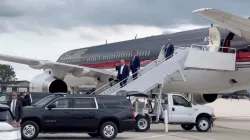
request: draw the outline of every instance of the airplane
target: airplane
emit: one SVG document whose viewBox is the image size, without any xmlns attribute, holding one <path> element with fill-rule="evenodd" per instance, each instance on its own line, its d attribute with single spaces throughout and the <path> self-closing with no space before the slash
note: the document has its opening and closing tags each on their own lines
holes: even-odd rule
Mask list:
<svg viewBox="0 0 250 140">
<path fill-rule="evenodd" d="M 166 44 L 168 39 L 171 39 L 173 44 L 176 46 L 189 47 L 193 44 L 208 45 L 214 42 L 220 43 L 217 46 L 236 48 L 243 48 L 249 45 L 248 31 L 242 34 L 237 30 L 231 27 L 231 25 L 223 24 L 222 27 L 211 28 L 211 27 L 192 30 L 179 32 L 171 34 L 153 36 L 144 38 L 94 46 L 67 51 L 60 56 L 56 62 L 42 60 L 38 60 L 30 58 L 20 57 L 0 54 L 0 60 L 18 63 L 25 64 L 34 69 L 43 69 L 44 72 L 34 77 L 30 84 L 30 92 L 68 92 L 68 86 L 92 85 L 96 85 L 96 89 L 106 84 L 116 77 L 115 65 L 123 58 L 128 65 L 133 50 L 136 51 L 141 60 L 141 65 L 142 67 L 157 59 L 162 48 L 162 45 Z M 231 92 L 249 88 L 250 84 L 250 52 L 237 52 L 236 65 L 237 71 L 218 71 L 196 70 L 189 69 L 183 71 L 188 82 L 178 83 L 165 83 L 163 93 L 175 92 L 184 93 L 188 92 L 193 94 L 195 100 L 200 103 L 210 103 L 216 100 L 219 93 Z M 200 9 L 193 12 L 205 18 L 206 13 Z M 213 23 L 219 23 L 215 20 L 220 20 L 213 17 L 214 15 L 209 17 L 210 20 L 214 19 Z M 211 33 L 217 37 L 215 38 L 210 38 Z M 217 50 L 212 51 L 226 51 L 220 48 Z M 241 17 L 235 16 L 233 16 L 239 18 Z"/>
<path fill-rule="evenodd" d="M 220 98 L 225 98 L 229 99 L 227 98 L 238 99 L 250 99 L 250 96 L 249 89 L 247 90 L 241 90 L 231 93 L 224 93 L 220 95 L 220 94 L 218 95 L 222 97 Z"/>
</svg>

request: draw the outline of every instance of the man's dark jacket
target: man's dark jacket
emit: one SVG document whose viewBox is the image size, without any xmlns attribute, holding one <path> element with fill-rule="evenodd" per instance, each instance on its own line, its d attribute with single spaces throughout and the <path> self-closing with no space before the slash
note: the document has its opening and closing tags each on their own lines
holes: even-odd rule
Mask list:
<svg viewBox="0 0 250 140">
<path fill-rule="evenodd" d="M 18 121 L 22 119 L 23 111 L 23 107 L 21 101 L 20 102 L 17 98 L 16 103 L 15 112 L 15 116 L 14 116 L 16 121 Z M 10 108 L 11 110 L 11 106 L 12 100 L 11 100 L 7 102 L 7 104 Z"/>
</svg>

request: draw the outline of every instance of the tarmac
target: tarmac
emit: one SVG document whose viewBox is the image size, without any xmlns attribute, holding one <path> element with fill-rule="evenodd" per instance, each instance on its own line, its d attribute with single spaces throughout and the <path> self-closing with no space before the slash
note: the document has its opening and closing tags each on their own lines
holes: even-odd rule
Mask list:
<svg viewBox="0 0 250 140">
<path fill-rule="evenodd" d="M 162 124 L 155 124 L 151 126 L 151 130 L 147 132 L 133 132 L 135 131 L 121 133 L 117 135 L 116 140 L 145 140 L 143 139 L 152 140 L 156 139 L 159 140 L 164 140 L 168 139 L 179 140 L 230 140 L 249 140 L 250 136 L 250 118 L 244 119 L 223 119 L 217 118 L 219 119 L 215 121 L 214 127 L 212 128 L 211 132 L 198 132 L 194 127 L 194 129 L 190 131 L 186 131 L 182 129 L 179 125 L 169 125 L 169 132 L 164 132 L 164 125 Z M 37 140 L 49 140 L 53 139 L 58 140 L 82 140 L 86 139 L 91 140 L 96 140 L 96 138 L 91 138 L 86 134 L 71 134 L 64 133 L 62 134 L 40 134 Z"/>
</svg>

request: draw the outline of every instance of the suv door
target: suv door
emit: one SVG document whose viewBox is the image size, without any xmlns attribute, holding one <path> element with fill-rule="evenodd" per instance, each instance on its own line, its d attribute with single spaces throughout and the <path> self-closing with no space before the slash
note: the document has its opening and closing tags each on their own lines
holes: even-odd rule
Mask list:
<svg viewBox="0 0 250 140">
<path fill-rule="evenodd" d="M 70 121 L 72 116 L 71 111 L 73 110 L 69 109 L 72 107 L 72 99 L 63 97 L 62 97 L 55 100 L 50 103 L 45 107 L 45 111 L 42 114 L 42 118 L 44 129 L 44 130 L 51 131 L 66 131 L 70 130 L 70 127 L 73 127 Z M 48 109 L 50 108 L 47 107 L 51 104 L 55 105 L 55 108 Z"/>
<path fill-rule="evenodd" d="M 173 122 L 192 122 L 193 112 L 194 112 L 192 106 L 184 97 L 178 95 L 174 95 L 172 96 L 173 101 L 173 105 L 170 111 L 172 112 L 172 117 L 171 117 Z"/>
<path fill-rule="evenodd" d="M 98 106 L 96 100 L 96 98 L 92 97 L 78 97 L 73 99 L 72 116 L 72 118 L 71 123 L 74 125 L 75 131 L 88 131 L 95 130 L 98 125 L 98 113 L 101 113 L 96 110 L 98 110 Z"/>
</svg>

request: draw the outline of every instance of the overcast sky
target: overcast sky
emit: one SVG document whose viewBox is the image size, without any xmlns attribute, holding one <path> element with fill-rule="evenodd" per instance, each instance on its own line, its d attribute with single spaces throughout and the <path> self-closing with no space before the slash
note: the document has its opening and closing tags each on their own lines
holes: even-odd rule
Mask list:
<svg viewBox="0 0 250 140">
<path fill-rule="evenodd" d="M 246 17 L 250 17 L 250 12 L 249 8 L 250 0 L 211 0 L 207 1 L 199 0 L 21 0 L 0 0 L 0 53 L 39 59 L 43 59 L 55 61 L 63 53 L 68 50 L 96 45 L 105 43 L 106 38 L 108 43 L 131 39 L 137 34 L 138 38 L 154 35 L 158 35 L 165 31 L 170 32 L 174 32 L 204 27 L 210 24 L 210 23 L 191 12 L 196 9 L 209 7 L 216 8 L 238 15 Z M 0 61 L 2 63 L 7 63 L 12 65 L 17 73 L 18 80 L 31 80 L 34 76 L 43 71 L 34 70 L 24 65 Z"/>
</svg>

